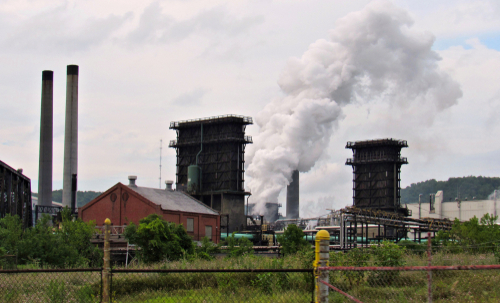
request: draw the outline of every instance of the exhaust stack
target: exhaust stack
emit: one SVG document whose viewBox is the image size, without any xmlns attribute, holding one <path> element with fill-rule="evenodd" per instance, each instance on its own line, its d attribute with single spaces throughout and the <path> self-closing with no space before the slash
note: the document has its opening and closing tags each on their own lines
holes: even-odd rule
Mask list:
<svg viewBox="0 0 500 303">
<path fill-rule="evenodd" d="M 295 219 L 299 218 L 299 170 L 294 170 L 292 174 L 292 179 L 291 183 L 287 186 L 286 207 L 286 219 Z"/>
<path fill-rule="evenodd" d="M 65 134 L 64 153 L 63 186 L 63 192 L 62 201 L 63 207 L 71 207 L 73 182 L 72 181 L 72 176 L 77 174 L 78 140 L 78 83 L 79 67 L 76 65 L 68 65 L 67 68 L 66 105 Z M 74 198 L 76 201 L 76 192 Z"/>
<path fill-rule="evenodd" d="M 42 73 L 41 111 L 40 134 L 39 163 L 38 192 L 38 205 L 47 206 L 52 206 L 52 183 L 53 161 L 53 71 L 45 70 Z"/>
</svg>

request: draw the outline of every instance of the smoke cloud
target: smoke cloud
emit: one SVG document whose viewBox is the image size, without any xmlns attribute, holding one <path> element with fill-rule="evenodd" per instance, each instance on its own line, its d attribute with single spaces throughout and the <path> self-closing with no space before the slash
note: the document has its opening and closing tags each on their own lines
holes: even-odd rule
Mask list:
<svg viewBox="0 0 500 303">
<path fill-rule="evenodd" d="M 254 137 L 254 145 L 250 147 L 248 173 L 251 177 L 249 184 L 252 194 L 251 200 L 261 212 L 264 202 L 276 202 L 280 192 L 291 180 L 291 172 L 297 168 L 300 172 L 308 172 L 323 154 L 339 122 L 343 118 L 342 107 L 355 102 L 366 104 L 374 102 L 385 102 L 391 108 L 414 110 L 425 109 L 425 114 L 432 123 L 435 114 L 456 104 L 462 93 L 458 83 L 438 68 L 439 55 L 431 49 L 434 39 L 432 34 L 412 29 L 413 21 L 407 12 L 386 1 L 375 1 L 358 12 L 351 13 L 337 21 L 327 40 L 319 40 L 310 45 L 302 57 L 289 59 L 278 81 L 284 97 L 273 99 L 254 119 L 260 128 L 259 134 Z"/>
</svg>

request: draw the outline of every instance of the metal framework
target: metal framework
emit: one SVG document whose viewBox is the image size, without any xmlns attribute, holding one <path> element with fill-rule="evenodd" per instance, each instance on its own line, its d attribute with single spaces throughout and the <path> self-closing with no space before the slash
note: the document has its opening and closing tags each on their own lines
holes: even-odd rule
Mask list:
<svg viewBox="0 0 500 303">
<path fill-rule="evenodd" d="M 361 246 L 367 246 L 371 243 L 386 240 L 399 241 L 408 237 L 408 232 L 413 231 L 414 241 L 421 241 L 421 234 L 431 232 L 435 233 L 441 230 L 451 230 L 453 222 L 447 219 L 443 219 L 427 218 L 417 219 L 406 217 L 401 213 L 386 212 L 380 210 L 364 209 L 353 207 L 348 207 L 337 211 L 332 214 L 332 218 L 340 224 L 337 226 L 319 226 L 315 229 L 324 229 L 328 230 L 333 239 L 334 248 L 341 249 L 349 249 Z"/>
<path fill-rule="evenodd" d="M 231 115 L 220 116 L 174 122 L 170 122 L 170 129 L 175 129 L 177 133 L 177 140 L 170 141 L 169 147 L 176 148 L 177 157 L 176 188 L 183 189 L 187 186 L 188 176 L 188 166 L 196 164 L 196 158 L 199 152 L 198 164 L 201 168 L 201 195 L 209 194 L 220 191 L 244 192 L 244 154 L 246 144 L 252 143 L 252 138 L 245 135 L 245 126 L 253 124 L 252 117 Z M 203 144 L 201 153 L 201 144 Z"/>
<path fill-rule="evenodd" d="M 401 165 L 408 164 L 407 158 L 401 156 L 401 148 L 408 147 L 407 141 L 391 139 L 381 139 L 375 140 L 351 142 L 347 142 L 346 148 L 353 150 L 353 158 L 347 159 L 345 164 L 353 167 L 353 205 L 358 208 L 375 209 L 391 212 L 404 212 L 405 210 L 400 207 L 400 175 Z"/>
<path fill-rule="evenodd" d="M 16 170 L 0 160 L 0 218 L 4 218 L 7 214 L 14 215 L 18 215 L 22 221 L 23 229 L 33 225 L 32 214 L 31 186 L 31 182 L 29 178 L 22 174 L 22 170 Z"/>
</svg>

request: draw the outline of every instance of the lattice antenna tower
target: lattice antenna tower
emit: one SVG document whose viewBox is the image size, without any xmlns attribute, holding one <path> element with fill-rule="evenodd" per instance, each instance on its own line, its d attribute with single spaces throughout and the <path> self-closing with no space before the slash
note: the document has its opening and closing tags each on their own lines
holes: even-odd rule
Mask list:
<svg viewBox="0 0 500 303">
<path fill-rule="evenodd" d="M 161 166 L 162 154 L 162 139 L 160 139 L 160 161 L 159 168 L 160 172 L 159 177 L 159 187 L 161 190 L 161 172 L 162 164 Z"/>
</svg>

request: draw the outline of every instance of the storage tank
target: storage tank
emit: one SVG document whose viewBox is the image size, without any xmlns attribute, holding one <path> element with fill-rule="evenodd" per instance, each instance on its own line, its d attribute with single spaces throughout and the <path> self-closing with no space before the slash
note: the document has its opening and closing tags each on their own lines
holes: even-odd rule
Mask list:
<svg viewBox="0 0 500 303">
<path fill-rule="evenodd" d="M 192 165 L 188 166 L 188 174 L 187 191 L 188 193 L 193 194 L 198 193 L 200 190 L 200 167 L 197 165 Z"/>
</svg>

